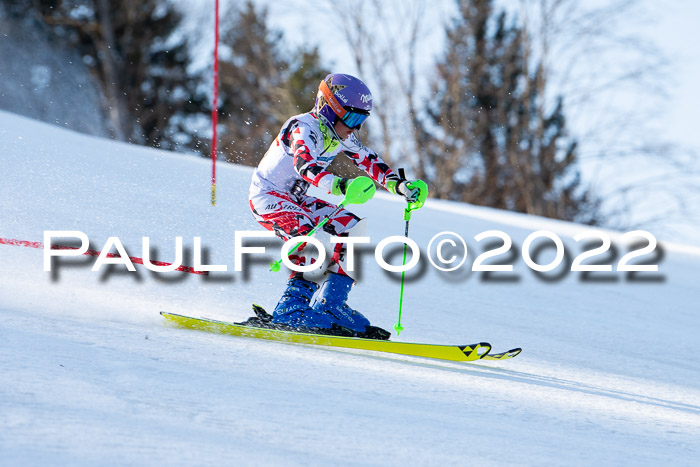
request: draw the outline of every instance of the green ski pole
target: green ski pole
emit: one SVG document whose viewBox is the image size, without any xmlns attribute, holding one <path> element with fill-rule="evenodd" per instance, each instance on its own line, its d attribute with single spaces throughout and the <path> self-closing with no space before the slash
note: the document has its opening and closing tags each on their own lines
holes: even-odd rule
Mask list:
<svg viewBox="0 0 700 467">
<path fill-rule="evenodd" d="M 322 227 L 334 216 L 343 209 L 345 202 L 345 198 L 332 213 L 327 216 L 309 232 L 303 236 L 311 236 Z M 281 269 L 282 258 L 276 261 L 273 261 L 270 265 L 270 271 L 276 272 Z M 300 242 L 294 247 L 289 251 L 288 256 L 295 252 L 299 247 L 306 242 Z"/>
<path fill-rule="evenodd" d="M 334 211 L 328 215 L 308 233 L 303 236 L 307 237 L 312 235 L 322 227 L 348 204 L 361 204 L 371 199 L 375 192 L 376 187 L 371 179 L 365 176 L 361 176 L 354 179 L 348 184 L 344 198 Z M 280 259 L 270 264 L 270 271 L 276 272 L 280 270 L 282 261 L 284 260 Z M 289 251 L 288 256 L 295 252 L 305 242 L 301 241 L 293 248 Z"/>
<path fill-rule="evenodd" d="M 399 309 L 398 320 L 394 327 L 398 335 L 405 329 L 401 324 L 402 309 L 404 288 L 405 276 L 405 269 L 402 273 L 401 278 L 400 296 Z M 404 211 L 404 220 L 406 221 L 405 228 L 405 237 L 408 238 L 409 230 L 409 223 L 411 215 L 411 211 L 408 206 Z M 408 244 L 404 243 L 403 260 L 403 267 L 406 263 L 407 249 L 407 245 Z"/>
</svg>

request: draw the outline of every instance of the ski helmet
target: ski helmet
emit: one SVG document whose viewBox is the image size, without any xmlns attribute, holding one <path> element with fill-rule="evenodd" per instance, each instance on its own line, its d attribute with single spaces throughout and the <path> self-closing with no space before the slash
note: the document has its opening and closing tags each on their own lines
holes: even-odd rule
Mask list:
<svg viewBox="0 0 700 467">
<path fill-rule="evenodd" d="M 323 122 L 333 126 L 339 120 L 349 127 L 358 130 L 370 114 L 372 107 L 372 96 L 368 87 L 359 79 L 351 75 L 335 73 L 327 75 L 320 84 L 315 103 L 314 111 Z"/>
</svg>

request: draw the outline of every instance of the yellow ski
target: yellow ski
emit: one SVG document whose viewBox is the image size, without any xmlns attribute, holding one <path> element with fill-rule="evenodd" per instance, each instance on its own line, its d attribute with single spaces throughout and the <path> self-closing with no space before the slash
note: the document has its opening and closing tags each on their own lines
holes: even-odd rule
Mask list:
<svg viewBox="0 0 700 467">
<path fill-rule="evenodd" d="M 397 342 L 393 341 L 334 336 L 286 331 L 248 326 L 202 318 L 195 318 L 161 311 L 161 315 L 169 322 L 179 327 L 235 336 L 280 341 L 280 342 L 365 350 L 444 360 L 465 362 L 478 360 L 487 356 L 491 349 L 491 345 L 485 342 L 469 345 L 443 345 Z M 496 355 L 494 359 L 511 358 L 519 353 L 520 349 L 514 349 L 510 351 Z"/>
</svg>

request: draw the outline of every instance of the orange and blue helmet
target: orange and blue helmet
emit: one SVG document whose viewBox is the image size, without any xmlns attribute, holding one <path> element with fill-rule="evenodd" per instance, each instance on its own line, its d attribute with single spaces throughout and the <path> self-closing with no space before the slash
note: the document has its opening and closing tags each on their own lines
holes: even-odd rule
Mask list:
<svg viewBox="0 0 700 467">
<path fill-rule="evenodd" d="M 326 76 L 319 86 L 314 111 L 321 120 L 333 127 L 337 121 L 342 121 L 348 128 L 359 129 L 369 116 L 372 109 L 372 96 L 368 87 L 359 79 L 350 75 L 337 73 Z"/>
</svg>

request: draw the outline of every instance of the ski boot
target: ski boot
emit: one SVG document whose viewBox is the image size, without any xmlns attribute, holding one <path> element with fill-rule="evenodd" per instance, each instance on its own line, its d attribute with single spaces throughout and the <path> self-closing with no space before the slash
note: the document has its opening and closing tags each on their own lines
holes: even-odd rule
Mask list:
<svg viewBox="0 0 700 467">
<path fill-rule="evenodd" d="M 317 289 L 318 285 L 304 279 L 301 274 L 296 274 L 288 279 L 286 288 L 281 298 L 275 308 L 272 315 L 258 305 L 254 304 L 253 309 L 255 316 L 250 318 L 246 322 L 236 323 L 249 326 L 287 330 L 295 330 L 304 324 L 304 316 L 308 313 L 314 313 L 309 304 L 311 298 Z"/>
<path fill-rule="evenodd" d="M 348 306 L 346 302 L 354 281 L 350 276 L 329 272 L 326 281 L 322 284 L 319 292 L 312 305 L 314 313 L 331 317 L 331 334 L 385 340 L 390 337 L 390 333 L 382 328 L 371 326 L 369 320 L 360 313 Z"/>
<path fill-rule="evenodd" d="M 287 288 L 272 314 L 272 318 L 267 325 L 276 329 L 325 334 L 334 334 L 326 331 L 332 330 L 335 319 L 333 315 L 320 311 L 315 310 L 308 304 L 318 287 L 316 283 L 304 279 L 302 274 L 296 274 L 287 282 Z M 260 312 L 256 311 L 257 317 L 260 318 Z"/>
</svg>

